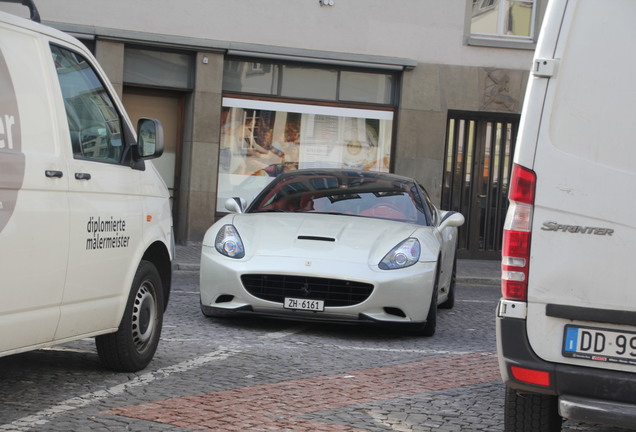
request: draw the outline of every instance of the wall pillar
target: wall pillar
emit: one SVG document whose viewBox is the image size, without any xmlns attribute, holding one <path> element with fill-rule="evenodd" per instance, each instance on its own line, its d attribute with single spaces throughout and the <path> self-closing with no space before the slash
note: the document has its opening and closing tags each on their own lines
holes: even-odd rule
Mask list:
<svg viewBox="0 0 636 432">
<path fill-rule="evenodd" d="M 214 222 L 216 197 L 220 132 L 220 119 L 222 99 L 223 54 L 200 52 L 196 55 L 195 80 L 195 89 L 186 108 L 186 122 L 182 161 L 182 180 L 180 186 L 180 195 L 182 199 L 179 210 L 179 220 L 184 221 L 177 229 L 177 238 L 180 243 L 189 242 L 200 242 L 207 229 Z"/>
<path fill-rule="evenodd" d="M 123 43 L 100 40 L 98 39 L 95 46 L 95 56 L 102 67 L 120 99 L 122 99 L 123 91 L 124 61 L 124 52 L 125 46 Z"/>
</svg>

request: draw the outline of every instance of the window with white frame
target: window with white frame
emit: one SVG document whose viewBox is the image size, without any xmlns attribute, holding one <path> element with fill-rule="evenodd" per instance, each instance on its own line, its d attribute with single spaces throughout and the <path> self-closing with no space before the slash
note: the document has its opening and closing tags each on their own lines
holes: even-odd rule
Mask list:
<svg viewBox="0 0 636 432">
<path fill-rule="evenodd" d="M 481 44 L 495 46 L 499 45 L 506 46 L 505 42 L 518 44 L 519 46 L 536 42 L 537 26 L 537 12 L 539 0 L 469 0 L 472 4 L 470 20 L 470 44 Z"/>
</svg>

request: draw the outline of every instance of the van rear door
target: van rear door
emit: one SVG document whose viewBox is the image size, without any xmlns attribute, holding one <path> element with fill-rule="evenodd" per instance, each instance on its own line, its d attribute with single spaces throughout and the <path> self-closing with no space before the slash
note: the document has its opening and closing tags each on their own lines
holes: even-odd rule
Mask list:
<svg viewBox="0 0 636 432">
<path fill-rule="evenodd" d="M 21 32 L 19 28 L 0 23 L 0 296 L 0 352 L 8 353 L 51 341 L 58 324 L 60 303 L 65 281 L 68 255 L 69 223 L 67 194 L 68 184 L 68 173 L 65 159 L 61 156 L 56 115 L 49 98 L 52 89 L 46 72 L 50 55 L 42 50 L 42 38 L 31 33 Z"/>
<path fill-rule="evenodd" d="M 529 93 L 535 106 L 525 108 L 541 114 L 535 118 L 530 113 L 520 139 L 526 140 L 515 161 L 534 170 L 537 175 L 528 283 L 527 333 L 533 350 L 545 361 L 634 371 L 636 363 L 636 284 L 630 273 L 634 266 L 633 250 L 636 243 L 636 206 L 634 202 L 636 179 L 636 148 L 634 128 L 636 88 L 633 72 L 636 67 L 636 54 L 632 46 L 636 33 L 633 18 L 636 14 L 636 1 L 619 0 L 609 2 L 569 1 L 560 29 L 541 36 L 553 40 L 554 45 L 544 44 L 540 61 L 536 62 L 533 80 L 534 91 L 545 90 L 544 103 Z M 528 144 L 529 140 L 537 141 L 536 148 Z M 536 129 L 532 122 L 540 119 L 540 124 Z"/>
</svg>

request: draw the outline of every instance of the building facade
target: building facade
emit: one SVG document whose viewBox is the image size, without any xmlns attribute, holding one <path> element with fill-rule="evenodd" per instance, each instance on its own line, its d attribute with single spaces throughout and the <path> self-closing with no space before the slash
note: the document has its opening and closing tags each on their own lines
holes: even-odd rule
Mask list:
<svg viewBox="0 0 636 432">
<path fill-rule="evenodd" d="M 43 22 L 76 36 L 92 49 L 118 91 L 134 123 L 140 116 L 160 118 L 165 127 L 166 151 L 156 164 L 172 193 L 177 242 L 199 242 L 208 226 L 225 211 L 224 200 L 235 195 L 250 200 L 262 186 L 283 170 L 315 166 L 346 167 L 388 171 L 416 178 L 442 208 L 461 211 L 468 221 L 461 231 L 462 257 L 498 258 L 512 152 L 535 43 L 547 0 L 267 0 L 182 0 L 178 2 L 166 0 L 49 0 L 36 2 Z M 0 9 L 26 16 L 18 5 L 0 4 Z"/>
</svg>

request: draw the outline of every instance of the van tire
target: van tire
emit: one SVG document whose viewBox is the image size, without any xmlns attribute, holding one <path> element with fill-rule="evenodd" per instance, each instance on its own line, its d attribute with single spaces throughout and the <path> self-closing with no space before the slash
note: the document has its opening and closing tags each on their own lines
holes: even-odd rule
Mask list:
<svg viewBox="0 0 636 432">
<path fill-rule="evenodd" d="M 550 432 L 560 432 L 562 425 L 562 419 L 558 413 L 558 401 L 556 396 L 533 393 L 518 392 L 517 390 L 506 387 L 505 400 L 505 432 L 531 432 L 535 431 Z"/>
<path fill-rule="evenodd" d="M 133 372 L 143 369 L 151 362 L 158 345 L 162 327 L 164 307 L 163 288 L 159 273 L 154 265 L 148 261 L 141 261 L 134 278 L 124 314 L 117 332 L 96 337 L 96 346 L 99 357 L 104 366 L 114 371 Z"/>
</svg>

